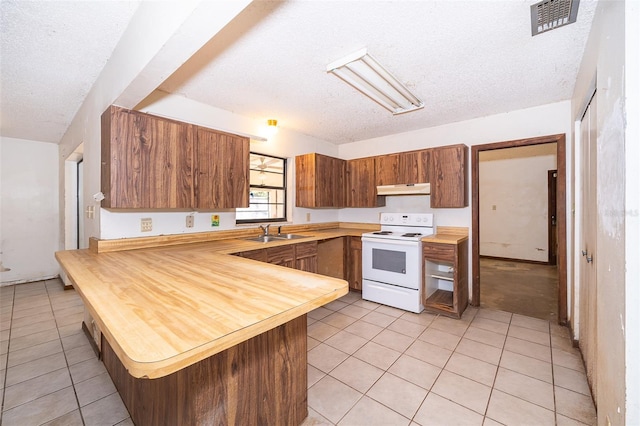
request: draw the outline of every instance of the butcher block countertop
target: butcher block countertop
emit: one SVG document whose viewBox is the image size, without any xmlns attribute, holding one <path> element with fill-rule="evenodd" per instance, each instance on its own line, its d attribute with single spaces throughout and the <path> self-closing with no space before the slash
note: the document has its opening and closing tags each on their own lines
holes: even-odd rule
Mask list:
<svg viewBox="0 0 640 426">
<path fill-rule="evenodd" d="M 451 244 L 455 245 L 459 243 L 468 239 L 468 228 L 464 227 L 437 227 L 436 234 L 423 238 L 422 241 L 424 243 L 436 243 Z"/>
<path fill-rule="evenodd" d="M 103 244 L 104 252 L 99 252 L 100 241 L 93 241 L 90 249 L 56 252 L 56 258 L 82 298 L 87 309 L 129 373 L 134 377 L 153 378 L 165 376 L 225 350 L 307 313 L 348 293 L 347 281 L 229 255 L 236 252 L 352 235 L 357 236 L 371 229 L 363 226 L 311 230 L 297 233 L 306 234 L 307 238 L 264 243 L 246 241 L 240 238 L 133 249 L 124 247 L 120 239 L 118 252 L 108 244 Z"/>
</svg>

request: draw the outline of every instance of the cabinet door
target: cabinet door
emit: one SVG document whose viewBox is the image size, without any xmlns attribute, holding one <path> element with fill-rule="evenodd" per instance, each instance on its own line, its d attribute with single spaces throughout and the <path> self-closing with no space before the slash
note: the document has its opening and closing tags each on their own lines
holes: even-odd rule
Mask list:
<svg viewBox="0 0 640 426">
<path fill-rule="evenodd" d="M 295 268 L 295 262 L 294 245 L 287 245 L 285 246 L 273 247 L 266 249 L 267 253 L 267 262 L 278 265 L 285 266 L 291 268 Z"/>
<path fill-rule="evenodd" d="M 337 208 L 344 207 L 346 203 L 345 190 L 345 161 L 340 159 L 314 153 L 296 157 L 296 207 L 303 207 L 311 208 L 322 207 L 330 207 Z"/>
<path fill-rule="evenodd" d="M 443 147 L 435 148 L 431 150 L 431 159 L 429 168 L 431 188 L 431 195 L 430 200 L 432 208 L 459 208 L 468 206 L 467 173 L 467 161 L 468 147 L 465 145 L 454 145 Z"/>
<path fill-rule="evenodd" d="M 215 131 L 197 126 L 196 130 L 195 171 L 195 208 L 206 209 L 217 209 L 245 207 L 249 207 L 249 138 Z"/>
<path fill-rule="evenodd" d="M 316 199 L 318 207 L 331 207 L 340 208 L 346 206 L 345 185 L 345 180 L 346 164 L 345 160 L 322 155 L 318 155 L 317 161 L 316 180 L 316 190 L 318 195 Z"/>
<path fill-rule="evenodd" d="M 267 254 L 265 249 L 256 249 L 258 250 L 253 250 L 236 253 L 233 255 L 245 258 L 259 261 L 263 262 L 267 262 Z"/>
<path fill-rule="evenodd" d="M 349 237 L 349 255 L 348 276 L 349 288 L 355 290 L 362 291 L 362 245 L 361 238 L 357 237 Z"/>
<path fill-rule="evenodd" d="M 192 126 L 187 124 L 117 107 L 112 106 L 102 114 L 101 156 L 101 190 L 106 198 L 102 202 L 102 207 L 111 208 L 151 209 L 162 208 L 191 208 L 193 201 L 193 188 L 192 165 L 193 147 Z"/>
<path fill-rule="evenodd" d="M 379 207 L 385 205 L 385 196 L 377 196 L 375 174 L 375 158 L 372 157 L 349 160 L 346 163 L 346 207 Z"/>
<path fill-rule="evenodd" d="M 317 249 L 317 242 L 313 241 L 314 242 L 300 243 L 295 245 L 296 269 L 309 272 L 317 273 L 318 268 L 317 259 L 318 250 Z"/>
<path fill-rule="evenodd" d="M 376 185 L 391 185 L 399 183 L 400 154 L 389 154 L 375 157 L 375 173 Z"/>
</svg>

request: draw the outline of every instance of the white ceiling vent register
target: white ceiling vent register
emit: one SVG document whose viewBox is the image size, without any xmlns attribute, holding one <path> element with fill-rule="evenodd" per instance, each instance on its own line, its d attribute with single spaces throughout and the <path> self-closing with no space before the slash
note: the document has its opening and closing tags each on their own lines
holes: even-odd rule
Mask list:
<svg viewBox="0 0 640 426">
<path fill-rule="evenodd" d="M 576 22 L 578 12 L 579 0 L 547 0 L 535 4 L 531 6 L 531 27 L 533 36 Z"/>
<path fill-rule="evenodd" d="M 327 66 L 327 72 L 332 73 L 394 114 L 400 114 L 416 110 L 424 107 L 424 103 L 414 95 L 396 78 L 384 68 L 372 57 L 368 54 L 365 48 L 332 63 Z"/>
</svg>

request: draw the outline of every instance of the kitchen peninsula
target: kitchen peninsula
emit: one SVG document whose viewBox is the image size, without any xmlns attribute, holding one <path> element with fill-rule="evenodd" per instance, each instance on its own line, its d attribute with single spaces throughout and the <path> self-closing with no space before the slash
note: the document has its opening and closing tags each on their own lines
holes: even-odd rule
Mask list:
<svg viewBox="0 0 640 426">
<path fill-rule="evenodd" d="M 57 252 L 56 257 L 102 333 L 101 352 L 104 362 L 135 424 L 300 424 L 307 415 L 306 313 L 348 293 L 348 285 L 343 280 L 281 267 L 225 254 L 257 244 L 237 239 L 104 252 L 89 249 Z"/>
</svg>

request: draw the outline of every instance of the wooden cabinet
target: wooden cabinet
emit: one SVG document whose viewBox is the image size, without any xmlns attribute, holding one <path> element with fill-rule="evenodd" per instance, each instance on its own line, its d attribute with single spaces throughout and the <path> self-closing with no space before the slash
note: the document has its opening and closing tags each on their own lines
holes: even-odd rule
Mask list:
<svg viewBox="0 0 640 426">
<path fill-rule="evenodd" d="M 285 245 L 234 253 L 237 256 L 278 265 L 305 271 L 310 272 L 317 273 L 318 268 L 317 260 L 318 250 L 316 241 L 302 243 Z"/>
<path fill-rule="evenodd" d="M 375 173 L 376 185 L 391 185 L 400 183 L 400 154 L 389 154 L 375 157 Z"/>
<path fill-rule="evenodd" d="M 216 131 L 201 127 L 196 127 L 196 145 L 194 163 L 195 189 L 194 193 L 195 197 L 194 207 L 198 209 L 219 209 L 243 207 L 249 207 L 249 138 Z"/>
<path fill-rule="evenodd" d="M 295 260 L 294 245 L 285 245 L 283 246 L 271 247 L 266 249 L 267 257 L 267 262 L 269 263 L 287 267 L 291 268 L 295 268 Z"/>
<path fill-rule="evenodd" d="M 385 205 L 385 196 L 377 196 L 376 190 L 375 157 L 368 157 L 346 161 L 346 207 L 380 207 Z"/>
<path fill-rule="evenodd" d="M 111 105 L 102 115 L 101 146 L 101 190 L 105 197 L 101 207 L 110 208 L 147 209 L 215 209 L 247 207 L 249 202 L 249 139 L 189 124 Z"/>
<path fill-rule="evenodd" d="M 101 116 L 101 190 L 105 197 L 101 205 L 105 208 L 153 209 L 160 208 L 191 208 L 193 201 L 193 177 L 192 173 L 193 141 L 192 125 L 187 124 L 117 107 L 112 105 Z"/>
<path fill-rule="evenodd" d="M 258 250 L 253 250 L 236 253 L 234 254 L 237 256 L 263 262 L 267 262 L 267 254 L 265 249 L 256 249 Z"/>
<path fill-rule="evenodd" d="M 296 207 L 303 207 L 311 208 L 320 207 L 330 207 L 337 208 L 344 207 L 346 203 L 345 190 L 345 173 L 346 165 L 344 160 L 314 153 L 296 156 Z"/>
<path fill-rule="evenodd" d="M 434 148 L 431 150 L 431 154 L 429 170 L 431 190 L 430 204 L 432 208 L 459 208 L 468 206 L 467 164 L 468 148 L 465 144 L 456 145 Z"/>
<path fill-rule="evenodd" d="M 360 237 L 349 237 L 348 263 L 347 274 L 347 280 L 349 283 L 349 288 L 353 290 L 362 291 L 362 243 Z"/>
<path fill-rule="evenodd" d="M 467 306 L 468 302 L 468 240 L 466 239 L 455 244 L 425 242 L 423 246 L 423 256 L 424 270 L 423 293 L 425 310 L 456 318 L 460 318 Z"/>
<path fill-rule="evenodd" d="M 295 245 L 295 268 L 299 270 L 310 272 L 317 273 L 318 269 L 317 254 L 318 256 L 317 241 L 301 243 Z"/>
<path fill-rule="evenodd" d="M 429 170 L 430 150 L 418 150 L 379 156 L 375 157 L 375 167 L 376 185 L 383 185 L 422 183 L 428 182 L 429 177 L 428 168 Z"/>
</svg>

